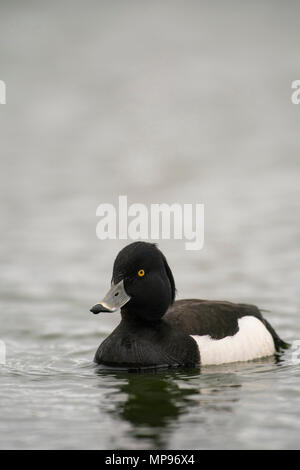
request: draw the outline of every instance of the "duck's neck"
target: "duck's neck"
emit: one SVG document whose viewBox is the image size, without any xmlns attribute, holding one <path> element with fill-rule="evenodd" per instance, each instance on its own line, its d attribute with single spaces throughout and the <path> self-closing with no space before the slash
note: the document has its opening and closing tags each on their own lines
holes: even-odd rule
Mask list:
<svg viewBox="0 0 300 470">
<path fill-rule="evenodd" d="M 122 322 L 126 322 L 125 323 L 138 325 L 139 324 L 144 326 L 149 325 L 149 326 L 158 325 L 162 322 L 162 319 L 164 314 L 160 315 L 156 315 L 150 312 L 141 311 L 140 309 L 128 308 L 122 307 L 121 312 Z"/>
</svg>

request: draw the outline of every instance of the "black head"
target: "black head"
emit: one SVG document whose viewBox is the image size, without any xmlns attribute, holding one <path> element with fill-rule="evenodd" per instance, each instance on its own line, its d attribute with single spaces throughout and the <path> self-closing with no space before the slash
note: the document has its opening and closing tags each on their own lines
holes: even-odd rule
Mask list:
<svg viewBox="0 0 300 470">
<path fill-rule="evenodd" d="M 125 299 L 125 305 L 122 304 L 121 313 L 123 318 L 130 319 L 132 318 L 144 321 L 153 322 L 159 320 L 165 313 L 169 307 L 174 302 L 175 294 L 175 285 L 173 276 L 165 257 L 155 244 L 139 241 L 128 245 L 119 252 L 114 262 L 112 280 L 114 294 Z M 111 290 L 109 296 L 105 298 L 105 302 L 96 305 L 91 311 L 96 314 L 102 311 L 114 311 L 112 310 L 102 310 L 103 304 L 107 307 L 107 299 L 109 299 L 109 306 L 114 307 L 111 303 Z"/>
<path fill-rule="evenodd" d="M 122 315 L 127 317 L 133 315 L 141 318 L 146 321 L 154 321 L 160 319 L 174 301 L 175 295 L 175 283 L 172 273 L 165 257 L 155 244 L 139 241 L 128 245 L 120 251 L 115 260 L 113 270 L 112 282 L 116 284 L 123 280 L 126 293 L 130 296 L 130 301 L 121 309 Z"/>
</svg>

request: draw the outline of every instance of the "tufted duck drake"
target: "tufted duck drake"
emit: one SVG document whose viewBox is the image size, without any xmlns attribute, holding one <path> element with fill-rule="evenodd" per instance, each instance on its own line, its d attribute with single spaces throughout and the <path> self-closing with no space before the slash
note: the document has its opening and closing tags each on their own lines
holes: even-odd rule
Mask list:
<svg viewBox="0 0 300 470">
<path fill-rule="evenodd" d="M 95 356 L 96 363 L 119 368 L 136 369 L 151 367 L 208 365 L 250 360 L 272 355 L 289 345 L 281 340 L 270 324 L 264 319 L 259 309 L 253 305 L 223 301 L 214 301 L 187 299 L 174 302 L 176 290 L 173 276 L 165 257 L 155 244 L 139 241 L 128 245 L 120 251 L 114 263 L 111 288 L 103 300 L 90 309 L 92 313 L 111 312 L 121 309 L 121 321 L 117 327 L 100 345 Z"/>
</svg>

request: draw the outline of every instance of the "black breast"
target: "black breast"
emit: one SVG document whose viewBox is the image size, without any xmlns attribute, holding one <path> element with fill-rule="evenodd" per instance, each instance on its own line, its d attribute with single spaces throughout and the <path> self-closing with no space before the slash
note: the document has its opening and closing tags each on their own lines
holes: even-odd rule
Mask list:
<svg viewBox="0 0 300 470">
<path fill-rule="evenodd" d="M 163 320 L 153 324 L 143 324 L 136 322 L 130 322 L 122 320 L 118 327 L 114 330 L 110 336 L 105 339 L 98 349 L 95 356 L 96 363 L 114 367 L 135 368 L 169 366 L 194 366 L 199 364 L 200 360 L 198 348 L 196 343 L 190 336 L 174 326 L 168 324 Z"/>
</svg>

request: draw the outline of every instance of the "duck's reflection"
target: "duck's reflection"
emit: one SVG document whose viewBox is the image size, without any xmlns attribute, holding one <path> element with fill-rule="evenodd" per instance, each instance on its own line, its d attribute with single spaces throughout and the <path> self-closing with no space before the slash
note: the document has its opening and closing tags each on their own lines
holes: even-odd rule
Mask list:
<svg viewBox="0 0 300 470">
<path fill-rule="evenodd" d="M 106 406 L 101 403 L 101 413 L 103 413 L 103 406 L 116 419 L 130 424 L 130 436 L 135 440 L 143 440 L 144 447 L 153 448 L 166 448 L 170 435 L 176 429 L 175 425 L 181 416 L 188 415 L 187 420 L 193 421 L 193 425 L 202 426 L 206 420 L 205 414 L 199 412 L 202 406 L 208 409 L 217 409 L 223 412 L 231 412 L 232 404 L 236 399 L 234 395 L 230 400 L 226 399 L 226 404 L 222 398 L 216 400 L 214 396 L 222 391 L 219 374 L 217 380 L 212 376 L 201 377 L 199 369 L 179 371 L 150 371 L 146 373 L 110 372 L 97 368 L 96 373 L 103 378 L 109 379 L 109 383 L 113 383 L 113 394 L 109 392 L 106 396 L 111 405 L 112 401 L 114 406 Z M 231 380 L 228 375 L 226 387 L 241 387 L 235 375 L 230 374 Z M 195 424 L 195 414 L 197 419 Z M 102 384 L 98 386 L 102 388 Z"/>
<path fill-rule="evenodd" d="M 188 384 L 188 378 L 195 375 L 195 370 L 192 372 L 186 371 L 184 381 L 181 374 L 180 384 L 174 372 L 151 371 L 140 373 L 136 373 L 120 372 L 112 374 L 110 372 L 110 377 L 115 378 L 115 384 L 118 385 L 114 392 L 114 409 L 110 408 L 110 413 L 118 420 L 124 421 L 130 424 L 130 430 L 131 438 L 143 440 L 152 448 L 163 448 L 167 443 L 167 436 L 173 425 L 178 419 L 182 415 L 195 405 L 196 399 L 200 392 L 198 388 L 190 384 L 186 387 L 182 386 L 186 379 Z M 101 376 L 109 374 L 101 370 L 97 370 L 97 374 Z M 112 399 L 111 394 L 107 399 Z"/>
<path fill-rule="evenodd" d="M 140 375 L 133 375 L 129 376 L 127 381 L 124 385 L 120 387 L 120 392 L 126 394 L 127 398 L 124 402 L 120 402 L 117 411 L 122 418 L 127 420 L 136 427 L 144 426 L 150 426 L 151 428 L 164 427 L 173 421 L 177 420 L 180 415 L 185 412 L 186 408 L 191 404 L 193 397 L 200 392 L 194 387 L 181 388 L 174 382 L 170 376 L 164 376 L 158 373 L 153 373 L 142 376 Z"/>
<path fill-rule="evenodd" d="M 119 427 L 118 432 L 118 437 L 114 436 L 116 444 L 115 448 L 129 448 L 142 448 L 157 449 L 168 448 L 173 441 L 175 433 L 180 429 L 180 435 L 188 434 L 191 439 L 187 441 L 187 448 L 192 441 L 194 448 L 201 447 L 201 443 L 206 435 L 206 430 L 217 417 L 218 423 L 223 414 L 227 418 L 235 409 L 236 403 L 240 400 L 242 393 L 242 388 L 251 389 L 257 384 L 257 374 L 264 373 L 271 373 L 278 367 L 277 358 L 269 357 L 245 363 L 239 363 L 216 366 L 208 366 L 201 369 L 175 369 L 151 371 L 140 373 L 120 372 L 98 368 L 94 369 L 100 380 L 98 385 L 102 392 L 101 404 L 101 416 L 105 413 L 109 413 Z"/>
<path fill-rule="evenodd" d="M 278 368 L 278 358 L 268 357 L 245 363 L 228 364 L 217 366 L 208 366 L 201 369 L 175 369 L 151 371 L 141 373 L 119 372 L 94 368 L 99 377 L 99 385 L 102 397 L 99 405 L 101 413 L 109 413 L 115 422 L 117 431 L 114 436 L 114 448 L 125 448 L 164 449 L 172 447 L 175 437 L 180 433 L 180 442 L 186 443 L 187 448 L 198 448 L 205 443 L 207 431 L 212 422 L 222 423 L 223 419 L 228 420 L 241 397 L 244 388 L 253 390 L 256 385 L 261 389 L 262 383 L 258 379 L 258 374 L 269 374 Z"/>
</svg>

